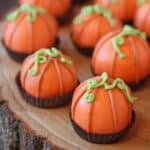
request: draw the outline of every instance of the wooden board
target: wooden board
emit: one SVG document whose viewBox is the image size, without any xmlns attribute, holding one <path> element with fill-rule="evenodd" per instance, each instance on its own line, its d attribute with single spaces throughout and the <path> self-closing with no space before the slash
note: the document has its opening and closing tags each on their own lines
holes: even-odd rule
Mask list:
<svg viewBox="0 0 150 150">
<path fill-rule="evenodd" d="M 134 109 L 136 113 L 136 119 L 134 124 L 126 136 L 116 143 L 109 145 L 104 145 L 92 144 L 82 139 L 76 134 L 71 125 L 69 118 L 69 106 L 61 108 L 55 109 L 42 109 L 34 107 L 24 102 L 20 95 L 15 83 L 15 77 L 20 68 L 20 65 L 10 59 L 6 52 L 4 47 L 0 43 L 0 87 L 2 87 L 2 93 L 3 97 L 7 102 L 8 107 L 14 116 L 21 121 L 30 132 L 37 136 L 45 138 L 49 143 L 55 145 L 61 149 L 74 150 L 128 150 L 150 150 L 150 115 L 149 117 L 150 111 L 150 81 L 149 79 L 142 88 L 135 92 L 135 95 L 140 99 L 134 104 Z M 77 63 L 80 81 L 87 79 L 92 76 L 90 68 L 90 63 L 91 59 L 78 53 L 70 40 L 69 31 L 67 27 L 62 27 L 59 33 L 59 36 L 61 40 L 60 46 L 63 51 L 73 57 L 76 63 Z M 4 22 L 0 22 L 1 28 L 3 28 Z M 2 30 L 0 32 L 0 39 L 2 35 Z"/>
</svg>

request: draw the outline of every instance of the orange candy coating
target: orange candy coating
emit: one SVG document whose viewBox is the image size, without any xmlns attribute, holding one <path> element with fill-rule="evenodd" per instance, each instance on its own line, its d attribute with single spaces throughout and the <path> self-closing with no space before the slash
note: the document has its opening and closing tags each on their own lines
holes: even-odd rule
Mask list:
<svg viewBox="0 0 150 150">
<path fill-rule="evenodd" d="M 67 94 L 73 91 L 77 85 L 78 81 L 78 77 L 77 73 L 76 66 L 73 62 L 73 64 L 69 66 L 61 62 L 60 63 L 60 58 L 52 58 L 48 57 L 47 63 L 39 64 L 39 70 L 37 75 L 35 76 L 30 75 L 28 72 L 31 69 L 33 69 L 34 63 L 34 55 L 30 55 L 32 56 L 27 57 L 23 63 L 21 69 L 21 84 L 23 89 L 29 94 L 34 97 L 39 98 L 46 99 L 55 97 L 62 96 L 65 94 Z M 69 56 L 65 55 L 62 55 L 69 60 L 72 60 Z"/>
<path fill-rule="evenodd" d="M 8 48 L 16 52 L 21 53 L 32 53 L 43 47 L 46 48 L 53 46 L 55 43 L 58 30 L 58 24 L 54 17 L 53 17 L 47 13 L 45 14 L 37 14 L 36 19 L 36 21 L 32 23 L 27 21 L 26 19 L 27 15 L 26 13 L 22 12 L 15 21 L 8 21 L 5 27 L 4 33 L 3 34 L 3 38 L 4 42 L 7 47 Z"/>
<path fill-rule="evenodd" d="M 111 2 L 114 0 L 95 0 L 96 3 L 99 3 L 112 11 L 113 15 L 117 18 L 123 21 L 129 21 L 133 19 L 138 6 L 137 0 L 116 0 L 116 3 L 114 2 L 115 3 Z"/>
<path fill-rule="evenodd" d="M 150 72 L 149 68 L 150 60 L 150 51 L 149 46 L 147 42 L 141 38 L 137 36 L 130 36 L 124 37 L 125 41 L 125 43 L 124 44 L 120 46 L 121 51 L 126 55 L 126 57 L 122 59 L 118 57 L 117 53 L 116 52 L 112 43 L 112 38 L 119 34 L 122 31 L 120 30 L 107 34 L 104 38 L 99 41 L 95 49 L 92 61 L 93 72 L 98 75 L 105 71 L 106 72 L 108 73 L 110 77 L 115 78 L 119 77 L 123 79 L 126 83 L 133 84 L 137 84 L 142 80 L 143 80 L 148 76 Z"/>
<path fill-rule="evenodd" d="M 112 27 L 109 22 L 104 16 L 94 13 L 94 14 L 82 16 L 83 21 L 82 22 L 81 24 L 72 24 L 71 32 L 73 40 L 76 44 L 82 47 L 89 48 L 93 48 L 99 39 L 107 33 L 108 33 L 112 31 L 122 27 L 122 24 L 120 22 L 116 20 L 116 25 Z"/>
<path fill-rule="evenodd" d="M 20 0 L 20 2 L 21 4 L 26 3 L 34 4 L 35 5 L 46 9 L 50 12 L 49 13 L 55 16 L 63 16 L 67 13 L 71 6 L 71 0 Z"/>
<path fill-rule="evenodd" d="M 150 7 L 150 2 L 148 3 L 147 3 L 140 7 L 139 8 L 136 13 L 136 15 L 134 23 L 136 27 L 143 31 L 149 36 L 150 36 L 150 28 L 149 30 L 150 26 L 150 13 L 149 15 Z"/>
<path fill-rule="evenodd" d="M 93 102 L 91 103 L 87 103 L 84 96 L 87 90 L 87 84 L 88 80 L 80 84 L 77 88 L 74 94 L 71 109 L 71 116 L 74 122 L 79 126 L 85 131 L 88 133 L 93 134 L 104 134 L 104 135 L 117 133 L 124 129 L 130 124 L 132 116 L 132 105 L 128 100 L 124 92 L 116 88 L 106 91 L 103 87 L 95 89 L 91 92 L 95 94 L 95 98 Z M 94 79 L 98 81 L 101 81 L 101 77 L 97 77 L 91 78 Z M 109 82 L 112 83 L 112 79 L 109 79 Z"/>
</svg>

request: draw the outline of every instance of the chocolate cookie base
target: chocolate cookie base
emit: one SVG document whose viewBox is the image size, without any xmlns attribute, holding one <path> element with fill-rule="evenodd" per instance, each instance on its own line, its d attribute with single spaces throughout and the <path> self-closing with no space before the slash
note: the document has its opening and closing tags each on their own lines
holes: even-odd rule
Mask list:
<svg viewBox="0 0 150 150">
<path fill-rule="evenodd" d="M 131 89 L 131 90 L 135 91 L 141 88 L 145 83 L 147 81 L 149 77 L 146 77 L 145 79 L 136 84 L 137 83 L 133 83 L 127 84 Z M 94 72 L 92 65 L 91 67 L 91 71 L 94 76 L 97 76 Z"/>
<path fill-rule="evenodd" d="M 135 119 L 135 114 L 133 110 L 132 113 L 132 120 L 130 124 L 123 130 L 117 133 L 113 134 L 104 135 L 96 134 L 92 134 L 88 133 L 85 131 L 74 122 L 71 117 L 71 113 L 70 115 L 70 119 L 74 129 L 79 136 L 84 139 L 92 143 L 101 144 L 109 144 L 113 143 L 117 141 L 122 137 L 125 136 L 128 131 L 131 127 Z"/>
<path fill-rule="evenodd" d="M 129 24 L 128 25 L 134 26 L 133 21 L 134 20 L 130 20 L 128 21 L 124 21 L 123 24 L 125 25 Z"/>
<path fill-rule="evenodd" d="M 57 18 L 57 19 L 60 25 L 62 25 L 67 24 L 69 16 L 67 15 L 68 16 L 58 17 Z"/>
<path fill-rule="evenodd" d="M 11 58 L 17 62 L 21 63 L 25 58 L 31 54 L 33 53 L 21 53 L 15 52 L 15 51 L 8 48 L 5 43 L 3 39 L 2 41 L 3 45 L 5 48 L 8 54 Z"/>
<path fill-rule="evenodd" d="M 133 83 L 128 84 L 128 85 L 131 89 L 131 90 L 135 91 L 139 89 L 145 84 L 148 79 L 148 77 L 147 77 L 141 81 L 137 84 Z"/>
<path fill-rule="evenodd" d="M 84 55 L 85 55 L 89 57 L 91 57 L 93 53 L 93 49 L 91 48 L 84 48 L 80 46 L 79 46 L 76 44 L 74 44 L 79 52 Z"/>
<path fill-rule="evenodd" d="M 92 56 L 94 49 L 95 48 L 85 48 L 78 45 L 72 40 L 73 43 L 78 51 L 79 52 L 82 54 L 87 56 L 90 57 Z M 70 37 L 72 37 L 71 35 L 70 33 Z M 72 39 L 73 38 L 71 38 L 71 39 Z"/>
<path fill-rule="evenodd" d="M 147 40 L 150 45 L 150 37 L 147 37 Z"/>
<path fill-rule="evenodd" d="M 73 17 L 72 14 L 72 9 L 73 9 L 71 6 L 70 10 L 66 13 L 66 15 L 58 17 L 56 17 L 60 25 L 62 26 L 70 23 Z"/>
<path fill-rule="evenodd" d="M 5 43 L 3 39 L 2 38 L 2 43 L 6 50 L 9 56 L 14 60 L 19 63 L 20 63 L 28 56 L 34 53 L 20 53 L 16 52 L 13 50 L 8 48 Z M 58 46 L 59 44 L 59 38 L 57 38 L 55 43 L 54 46 Z"/>
<path fill-rule="evenodd" d="M 60 107 L 66 105 L 70 102 L 71 102 L 74 90 L 69 93 L 62 96 L 60 96 L 52 98 L 47 99 L 37 98 L 34 97 L 29 94 L 22 88 L 20 80 L 20 74 L 19 72 L 16 76 L 16 83 L 19 90 L 22 96 L 26 102 L 34 106 L 42 108 L 55 108 Z"/>
<path fill-rule="evenodd" d="M 58 16 L 56 17 L 60 25 L 65 25 L 71 22 L 73 18 L 73 13 L 72 15 L 73 11 L 73 7 L 74 8 L 71 4 L 71 7 L 69 9 L 65 14 L 66 15 L 60 16 Z"/>
<path fill-rule="evenodd" d="M 86 1 L 90 1 L 88 0 L 73 0 L 73 4 L 77 4 L 80 3 L 78 4 L 85 3 Z"/>
</svg>

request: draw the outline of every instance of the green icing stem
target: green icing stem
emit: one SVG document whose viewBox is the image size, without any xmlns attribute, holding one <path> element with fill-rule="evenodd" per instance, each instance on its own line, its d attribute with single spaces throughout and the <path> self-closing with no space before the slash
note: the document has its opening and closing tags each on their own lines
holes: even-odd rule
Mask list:
<svg viewBox="0 0 150 150">
<path fill-rule="evenodd" d="M 140 6 L 147 2 L 149 0 L 137 0 L 137 4 Z"/>
<path fill-rule="evenodd" d="M 113 4 L 117 4 L 118 2 L 118 0 L 111 0 L 112 5 Z"/>
<path fill-rule="evenodd" d="M 13 12 L 9 15 L 8 14 L 7 19 L 10 21 L 14 21 L 19 17 L 22 12 L 26 12 L 27 14 L 26 20 L 31 23 L 35 22 L 36 20 L 37 13 L 38 14 L 45 14 L 46 12 L 46 10 L 42 8 L 37 7 L 30 4 L 24 3 L 26 4 L 21 5 L 21 7 L 17 9 L 17 10 Z"/>
<path fill-rule="evenodd" d="M 27 72 L 32 76 L 36 76 L 38 73 L 39 68 L 39 64 L 41 64 L 46 63 L 48 59 L 47 59 L 46 55 L 52 58 L 59 57 L 60 57 L 60 61 L 65 64 L 67 65 L 71 65 L 74 63 L 70 60 L 68 60 L 64 57 L 63 56 L 61 52 L 57 49 L 55 48 L 50 48 L 52 49 L 47 49 L 41 50 L 36 52 L 35 55 L 34 65 L 33 69 L 31 69 Z"/>
<path fill-rule="evenodd" d="M 83 23 L 83 20 L 81 16 L 76 16 L 78 17 L 75 17 L 74 21 L 73 19 L 73 24 L 79 25 Z"/>
<path fill-rule="evenodd" d="M 116 21 L 112 16 L 111 10 L 110 12 L 107 8 L 105 8 L 103 7 L 98 4 L 93 5 L 87 6 L 86 6 L 82 8 L 81 13 L 81 15 L 90 15 L 94 13 L 96 13 L 102 15 L 108 20 L 111 25 L 111 26 L 115 26 L 116 25 Z M 82 24 L 83 20 L 82 16 L 77 16 L 73 21 L 73 23 L 78 25 Z"/>
<path fill-rule="evenodd" d="M 137 0 L 137 3 L 140 7 L 142 5 L 147 1 L 149 0 Z M 118 2 L 118 0 L 111 0 L 112 5 L 113 4 L 117 4 Z"/>
<path fill-rule="evenodd" d="M 124 45 L 125 41 L 124 37 L 132 35 L 133 36 L 138 36 L 143 39 L 146 39 L 146 35 L 145 33 L 140 31 L 141 30 L 136 29 L 131 26 L 127 25 L 125 25 L 123 31 L 112 39 L 113 46 L 116 51 L 116 52 L 119 57 L 120 58 L 122 59 L 126 57 L 126 55 L 121 51 L 120 46 Z"/>
<path fill-rule="evenodd" d="M 112 84 L 107 83 L 108 79 L 109 78 L 107 73 L 105 72 L 104 72 L 101 77 L 102 77 L 102 80 L 99 82 L 98 83 L 95 79 L 94 81 L 93 79 L 88 81 L 88 88 L 86 93 L 85 94 L 85 99 L 87 103 L 92 103 L 94 101 L 95 97 L 94 93 L 92 93 L 92 90 L 102 87 L 106 90 L 111 90 L 115 88 L 117 88 L 123 91 L 123 93 L 124 91 L 126 95 L 128 99 L 128 100 L 130 103 L 134 103 L 134 102 L 136 99 L 137 98 L 131 95 L 129 90 L 127 86 L 122 79 L 118 78 L 113 81 Z"/>
</svg>

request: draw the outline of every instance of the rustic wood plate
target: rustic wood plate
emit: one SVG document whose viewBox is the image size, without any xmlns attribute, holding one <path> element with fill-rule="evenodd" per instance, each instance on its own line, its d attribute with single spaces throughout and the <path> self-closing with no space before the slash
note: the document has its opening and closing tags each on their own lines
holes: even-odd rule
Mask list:
<svg viewBox="0 0 150 150">
<path fill-rule="evenodd" d="M 61 149 L 74 150 L 80 149 L 83 150 L 98 150 L 102 149 L 107 150 L 127 150 L 125 149 L 132 150 L 150 150 L 150 80 L 146 80 L 148 81 L 134 94 L 139 98 L 134 105 L 134 109 L 136 113 L 136 118 L 135 122 L 133 126 L 129 131 L 127 135 L 116 143 L 109 145 L 103 145 L 91 144 L 77 136 L 72 127 L 69 118 L 69 105 L 65 107 L 56 109 L 42 109 L 34 107 L 24 102 L 19 92 L 15 83 L 15 77 L 20 68 L 20 64 L 18 64 L 12 60 L 10 58 L 7 54 L 2 44 L 0 44 L 0 85 L 2 88 L 2 93 L 4 98 L 7 102 L 8 107 L 11 113 L 24 124 L 27 129 L 32 133 L 37 136 L 42 137 L 50 143 Z M 72 44 L 69 34 L 69 29 L 66 27 L 62 27 L 59 32 L 59 36 L 61 40 L 60 47 L 63 51 L 73 57 L 76 63 L 77 63 L 80 81 L 87 79 L 92 76 L 90 68 L 90 64 L 91 58 L 81 55 Z M 0 39 L 2 35 L 2 30 L 5 22 L 1 22 Z"/>
</svg>

